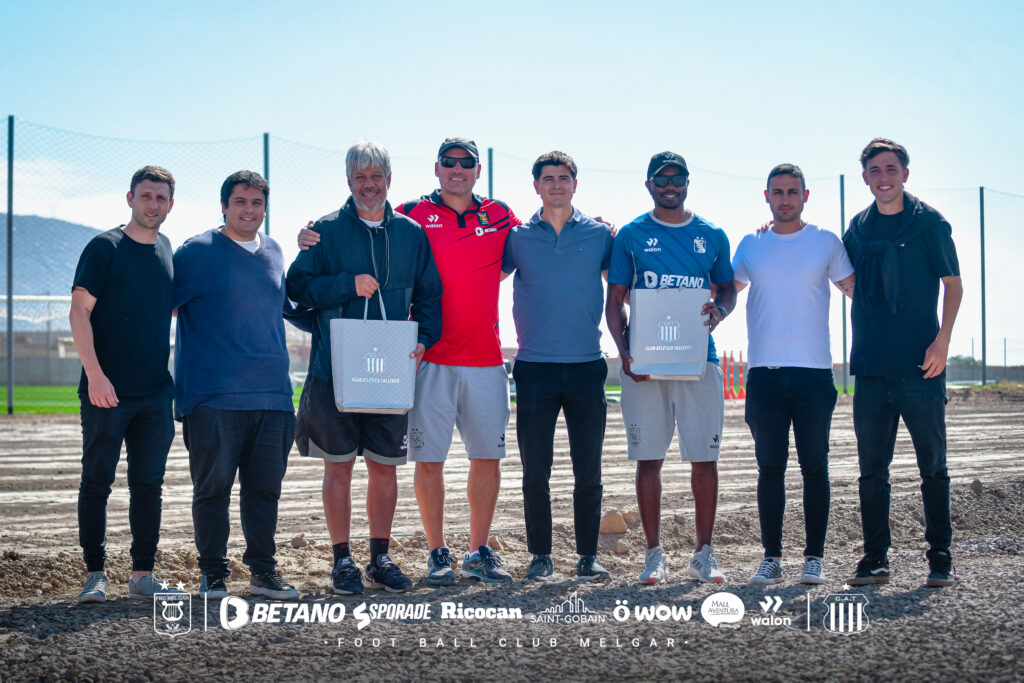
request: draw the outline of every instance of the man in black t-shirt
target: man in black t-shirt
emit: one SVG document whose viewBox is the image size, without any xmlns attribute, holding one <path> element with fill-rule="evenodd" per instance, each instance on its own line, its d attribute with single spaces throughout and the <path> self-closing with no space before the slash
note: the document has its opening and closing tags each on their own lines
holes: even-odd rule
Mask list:
<svg viewBox="0 0 1024 683">
<path fill-rule="evenodd" d="M 133 213 L 130 222 L 96 236 L 84 248 L 74 276 L 70 320 L 74 341 L 83 366 L 79 388 L 83 437 L 82 477 L 78 503 L 79 537 L 89 574 L 78 603 L 102 602 L 106 599 L 105 552 L 106 507 L 123 443 L 126 447 L 130 496 L 129 519 L 133 539 L 131 550 L 133 569 L 128 596 L 144 599 L 151 598 L 160 580 L 153 575 L 161 519 L 161 493 L 166 460 L 175 433 L 171 409 L 174 387 L 168 370 L 170 321 L 173 301 L 172 252 L 168 238 L 158 232 L 173 204 L 174 179 L 166 169 L 148 165 L 134 174 L 126 200 Z"/>
<path fill-rule="evenodd" d="M 851 311 L 853 336 L 851 369 L 856 378 L 853 410 L 860 470 L 859 489 L 865 554 L 847 583 L 851 585 L 886 583 L 890 579 L 887 552 L 891 544 L 889 521 L 890 493 L 889 472 L 899 420 L 903 420 L 912 439 L 921 476 L 930 572 L 926 584 L 932 587 L 952 586 L 950 495 L 946 458 L 945 406 L 945 369 L 953 326 L 962 297 L 961 275 L 949 224 L 938 211 L 903 190 L 909 174 L 907 149 L 889 140 L 876 137 L 862 152 L 863 177 L 876 202 L 853 218 L 843 241 L 858 276 Z M 943 286 L 942 321 L 936 316 L 940 280 Z"/>
</svg>

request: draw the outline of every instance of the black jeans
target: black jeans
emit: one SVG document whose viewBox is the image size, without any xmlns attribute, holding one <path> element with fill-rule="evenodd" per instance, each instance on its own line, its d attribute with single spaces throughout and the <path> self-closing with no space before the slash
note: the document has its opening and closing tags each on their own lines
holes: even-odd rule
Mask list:
<svg viewBox="0 0 1024 683">
<path fill-rule="evenodd" d="M 516 418 L 518 443 L 523 470 L 523 491 L 528 548 L 532 554 L 551 554 L 552 525 L 549 482 L 553 459 L 554 434 L 559 410 L 564 411 L 569 440 L 569 451 L 574 477 L 573 495 L 576 548 L 578 554 L 595 555 L 597 550 L 603 488 L 601 482 L 601 461 L 607 409 L 604 384 L 607 374 L 607 364 L 603 358 L 591 362 L 575 363 L 544 363 L 516 361 L 512 373 L 516 384 Z"/>
<path fill-rule="evenodd" d="M 831 369 L 788 367 L 777 368 L 755 367 L 747 373 L 745 418 L 755 442 L 755 453 L 758 465 L 758 481 L 757 496 L 762 542 L 766 557 L 782 557 L 782 534 L 785 503 L 785 474 L 789 453 L 789 433 L 792 425 L 803 482 L 803 502 L 805 526 L 805 556 L 823 557 L 829 515 L 830 495 L 828 460 L 830 426 L 837 396 Z"/>
<path fill-rule="evenodd" d="M 81 398 L 81 417 L 83 440 L 82 473 L 78 502 L 79 539 L 88 572 L 102 571 L 105 566 L 107 504 L 123 444 L 127 455 L 127 480 L 129 488 L 129 523 L 132 536 L 131 552 L 133 571 L 152 571 L 154 564 L 160 530 L 163 480 L 168 453 L 175 434 L 170 398 L 161 396 L 138 398 L 123 398 L 114 408 L 99 408 L 91 404 L 87 395 Z"/>
<path fill-rule="evenodd" d="M 220 410 L 201 405 L 183 419 L 183 437 L 188 450 L 193 489 L 192 510 L 199 566 L 203 574 L 228 575 L 227 545 L 230 527 L 229 509 L 231 492 L 237 471 L 240 485 L 240 518 L 246 545 L 243 561 L 255 575 L 272 571 L 276 565 L 276 533 L 280 493 L 288 456 L 294 441 L 295 417 L 291 412 L 262 410 Z"/>
<path fill-rule="evenodd" d="M 884 557 L 891 544 L 889 521 L 890 491 L 889 466 L 893 457 L 898 424 L 901 416 L 913 443 L 920 474 L 925 517 L 925 537 L 930 546 L 929 557 L 938 551 L 948 552 L 952 538 L 949 479 L 946 462 L 945 404 L 947 400 L 944 374 L 927 380 L 917 376 L 872 377 L 856 376 L 853 412 L 860 470 L 859 489 L 865 554 L 875 558 Z"/>
</svg>

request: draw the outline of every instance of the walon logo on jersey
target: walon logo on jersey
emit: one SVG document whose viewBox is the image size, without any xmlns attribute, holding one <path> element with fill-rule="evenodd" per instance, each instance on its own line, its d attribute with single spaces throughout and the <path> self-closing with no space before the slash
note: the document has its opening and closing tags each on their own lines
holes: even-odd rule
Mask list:
<svg viewBox="0 0 1024 683">
<path fill-rule="evenodd" d="M 645 253 L 655 252 L 659 252 L 663 250 L 658 246 L 658 239 L 653 237 L 646 240 L 646 248 L 643 249 Z"/>
<path fill-rule="evenodd" d="M 168 584 L 165 582 L 160 585 L 164 592 L 155 592 L 153 600 L 153 625 L 157 634 L 173 637 L 183 635 L 191 631 L 191 595 L 183 592 L 167 592 Z"/>
<path fill-rule="evenodd" d="M 680 326 L 678 322 L 671 319 L 670 315 L 665 320 L 659 323 L 658 332 L 659 340 L 663 342 L 673 342 L 678 340 L 680 336 Z"/>
<path fill-rule="evenodd" d="M 847 634 L 864 632 L 869 626 L 870 620 L 866 612 L 869 601 L 864 594 L 847 594 L 830 594 L 823 601 L 828 610 L 823 619 L 823 624 L 826 630 L 835 633 Z"/>
<path fill-rule="evenodd" d="M 378 352 L 378 350 L 375 346 L 372 351 L 364 355 L 366 372 L 372 374 L 383 374 L 385 365 L 385 355 Z"/>
</svg>

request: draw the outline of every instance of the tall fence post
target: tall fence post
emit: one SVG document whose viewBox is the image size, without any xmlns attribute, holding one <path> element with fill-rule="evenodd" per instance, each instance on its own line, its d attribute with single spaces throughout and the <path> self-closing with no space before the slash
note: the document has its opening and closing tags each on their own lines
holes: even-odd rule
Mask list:
<svg viewBox="0 0 1024 683">
<path fill-rule="evenodd" d="M 980 224 L 981 282 L 981 311 L 982 381 L 983 387 L 986 383 L 987 377 L 987 345 L 986 312 L 985 239 L 984 187 L 980 185 L 979 190 Z"/>
<path fill-rule="evenodd" d="M 847 384 L 848 378 L 847 328 L 846 298 L 845 294 L 840 297 L 842 304 L 842 338 L 843 360 L 843 395 L 848 394 Z M 845 218 L 845 175 L 841 173 L 839 177 L 840 199 L 840 237 L 844 236 L 846 223 Z"/>
<path fill-rule="evenodd" d="M 488 160 L 487 164 L 488 168 L 488 198 L 493 200 L 494 195 L 493 190 L 493 180 L 494 176 L 493 163 L 493 147 L 488 147 Z"/>
<path fill-rule="evenodd" d="M 269 133 L 264 132 L 263 137 L 263 174 L 268 183 L 270 179 L 269 166 Z M 267 202 L 264 223 L 264 231 L 266 235 L 270 235 L 270 211 L 269 202 Z"/>
<path fill-rule="evenodd" d="M 13 414 L 14 357 L 13 352 L 13 168 L 14 146 L 14 116 L 9 114 L 8 121 L 7 181 L 7 260 L 6 267 L 7 291 L 7 414 Z"/>
</svg>

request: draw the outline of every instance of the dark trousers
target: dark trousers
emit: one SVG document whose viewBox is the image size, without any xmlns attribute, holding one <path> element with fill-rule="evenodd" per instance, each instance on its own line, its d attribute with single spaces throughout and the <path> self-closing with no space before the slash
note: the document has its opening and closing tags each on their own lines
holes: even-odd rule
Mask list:
<svg viewBox="0 0 1024 683">
<path fill-rule="evenodd" d="M 81 399 L 81 417 L 83 440 L 82 473 L 78 502 L 79 538 L 88 572 L 102 571 L 105 567 L 107 504 L 123 444 L 127 455 L 127 480 L 129 488 L 129 524 L 133 538 L 130 551 L 134 571 L 152 571 L 154 564 L 160 530 L 163 480 L 167 456 L 175 434 L 170 397 L 123 398 L 114 408 L 97 408 L 84 395 Z"/>
<path fill-rule="evenodd" d="M 543 363 L 516 361 L 512 369 L 516 390 L 518 443 L 523 470 L 523 491 L 528 548 L 532 554 L 551 554 L 552 525 L 549 482 L 553 459 L 554 434 L 559 410 L 564 411 L 569 439 L 569 450 L 574 476 L 573 498 L 577 554 L 595 555 L 597 550 L 603 488 L 601 482 L 601 461 L 607 409 L 604 387 L 608 366 L 603 358 L 591 362 L 577 363 Z"/>
<path fill-rule="evenodd" d="M 950 509 L 950 490 L 946 459 L 945 407 L 946 403 L 945 373 L 927 380 L 917 376 L 872 377 L 856 376 L 853 412 L 860 470 L 859 489 L 865 554 L 877 558 L 884 557 L 891 544 L 889 521 L 890 493 L 889 465 L 892 461 L 899 420 L 901 416 L 914 445 L 920 475 L 925 517 L 925 537 L 930 546 L 929 556 L 938 551 L 948 552 L 952 536 Z"/>
<path fill-rule="evenodd" d="M 805 556 L 823 557 L 829 515 L 830 491 L 828 460 L 830 426 L 837 396 L 831 369 L 788 367 L 776 368 L 756 367 L 749 370 L 746 385 L 745 418 L 755 442 L 755 453 L 758 466 L 757 498 L 762 542 L 766 557 L 782 557 L 782 534 L 785 504 L 785 475 L 789 453 L 789 433 L 792 426 L 803 483 L 803 502 L 805 525 Z"/>
<path fill-rule="evenodd" d="M 276 565 L 276 533 L 280 492 L 294 438 L 295 414 L 282 411 L 247 410 L 237 411 L 214 409 L 201 404 L 183 419 L 183 437 L 188 450 L 193 489 L 192 510 L 199 566 L 203 574 L 228 575 L 227 545 L 230 526 L 229 508 L 231 492 L 237 471 L 240 485 L 240 518 L 246 545 L 243 561 L 255 575 L 272 571 Z"/>
</svg>

